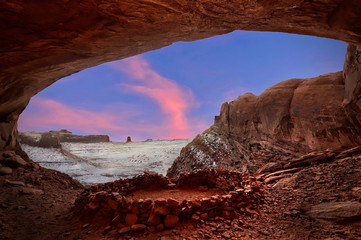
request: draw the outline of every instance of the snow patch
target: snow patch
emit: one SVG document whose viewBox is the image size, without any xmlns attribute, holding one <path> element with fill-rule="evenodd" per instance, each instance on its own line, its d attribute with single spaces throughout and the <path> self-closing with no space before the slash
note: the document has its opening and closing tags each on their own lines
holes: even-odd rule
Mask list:
<svg viewBox="0 0 361 240">
<path fill-rule="evenodd" d="M 213 134 L 209 133 L 202 133 L 201 136 L 205 143 L 209 146 L 217 146 L 217 147 L 221 146 L 224 148 L 222 149 L 228 150 L 228 147 L 226 143 L 219 137 Z"/>
<path fill-rule="evenodd" d="M 210 166 L 211 158 L 200 149 L 196 148 L 193 147 L 195 146 L 191 146 L 190 150 L 192 151 L 195 156 L 198 161 L 203 164 L 206 165 Z"/>
<path fill-rule="evenodd" d="M 43 167 L 57 170 L 65 173 L 80 181 L 83 185 L 88 185 L 112 181 L 122 178 L 129 178 L 141 174 L 145 171 L 151 171 L 165 175 L 167 170 L 179 155 L 182 148 L 188 144 L 191 140 L 162 140 L 158 141 L 136 142 L 125 143 L 121 142 L 87 143 L 62 143 L 62 148 L 72 155 L 64 155 L 60 149 L 32 147 L 27 145 L 22 145 L 23 150 L 28 154 L 30 158 L 37 162 Z"/>
</svg>

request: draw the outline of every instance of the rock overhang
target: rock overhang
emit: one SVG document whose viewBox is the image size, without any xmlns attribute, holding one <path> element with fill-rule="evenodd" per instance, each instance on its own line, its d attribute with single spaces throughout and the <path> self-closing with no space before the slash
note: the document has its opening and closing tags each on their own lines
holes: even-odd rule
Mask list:
<svg viewBox="0 0 361 240">
<path fill-rule="evenodd" d="M 269 0 L 231 1 L 221 0 L 216 2 L 199 0 L 195 1 L 178 0 L 170 1 L 129 1 L 99 0 L 88 2 L 61 0 L 44 3 L 14 1 L 10 2 L 2 0 L 0 10 L 1 26 L 0 55 L 0 123 L 1 135 L 0 148 L 17 148 L 16 131 L 17 118 L 26 106 L 32 96 L 61 78 L 84 69 L 106 62 L 120 59 L 163 47 L 177 41 L 191 41 L 227 33 L 236 30 L 276 31 L 312 35 L 337 39 L 356 45 L 361 43 L 361 28 L 359 23 L 361 19 L 361 3 L 355 0 L 349 1 L 330 0 L 318 1 L 281 1 Z M 353 76 L 347 82 L 352 96 L 357 94 L 359 75 L 352 69 L 348 68 L 347 76 Z"/>
</svg>

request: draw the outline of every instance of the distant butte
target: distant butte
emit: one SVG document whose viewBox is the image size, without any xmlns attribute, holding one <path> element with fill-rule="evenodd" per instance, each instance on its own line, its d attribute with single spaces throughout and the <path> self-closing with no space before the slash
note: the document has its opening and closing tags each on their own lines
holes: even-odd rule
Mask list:
<svg viewBox="0 0 361 240">
<path fill-rule="evenodd" d="M 67 130 L 63 129 L 59 131 L 37 132 L 19 132 L 19 139 L 20 143 L 29 145 L 30 146 L 48 148 L 52 147 L 55 148 L 60 148 L 62 143 L 66 142 L 87 143 L 93 143 L 110 142 L 109 136 L 105 135 L 75 135 L 71 132 Z"/>
</svg>

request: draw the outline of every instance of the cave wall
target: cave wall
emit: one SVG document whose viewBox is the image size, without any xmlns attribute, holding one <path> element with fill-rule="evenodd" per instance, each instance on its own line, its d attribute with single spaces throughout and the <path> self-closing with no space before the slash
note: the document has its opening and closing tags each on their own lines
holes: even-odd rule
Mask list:
<svg viewBox="0 0 361 240">
<path fill-rule="evenodd" d="M 361 41 L 361 2 L 357 0 L 235 0 L 231 1 L 227 0 L 208 1 L 204 0 L 145 0 L 131 1 L 105 0 L 77 1 L 65 0 L 43 1 L 32 0 L 26 1 L 16 0 L 12 1 L 0 0 L 0 149 L 18 148 L 17 137 L 17 119 L 32 97 L 37 93 L 61 78 L 90 67 L 106 62 L 120 59 L 163 47 L 178 41 L 191 41 L 239 30 L 273 31 L 303 34 L 338 39 L 350 43 L 350 52 L 356 48 L 354 55 L 360 51 L 357 46 Z M 356 58 L 350 53 L 345 65 L 345 83 L 348 90 L 346 96 L 350 103 L 350 115 L 359 108 L 358 99 L 360 69 Z"/>
<path fill-rule="evenodd" d="M 343 73 L 345 88 L 345 104 L 351 103 L 355 107 L 360 107 L 361 89 L 361 45 L 355 45 L 349 44 L 347 50 L 344 66 Z"/>
</svg>

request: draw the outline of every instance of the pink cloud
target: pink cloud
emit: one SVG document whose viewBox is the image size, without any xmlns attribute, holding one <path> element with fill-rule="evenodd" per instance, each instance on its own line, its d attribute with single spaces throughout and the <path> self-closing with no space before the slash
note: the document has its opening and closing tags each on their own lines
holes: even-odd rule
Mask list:
<svg viewBox="0 0 361 240">
<path fill-rule="evenodd" d="M 170 132 L 166 138 L 187 138 L 194 137 L 195 134 L 194 129 L 191 128 L 187 117 L 189 110 L 198 106 L 191 91 L 180 86 L 175 82 L 162 76 L 151 68 L 150 64 L 146 60 L 139 56 L 135 56 L 122 61 L 120 64 L 116 63 L 112 63 L 111 66 L 123 72 L 133 79 L 136 83 L 119 84 L 119 86 L 123 87 L 133 92 L 140 94 L 149 98 L 156 102 L 166 116 L 166 125 Z"/>
<path fill-rule="evenodd" d="M 134 122 L 129 118 L 137 114 L 134 110 L 112 111 L 90 111 L 72 107 L 54 100 L 37 97 L 33 97 L 28 107 L 21 115 L 19 121 L 19 131 L 26 131 L 36 130 L 40 131 L 57 130 L 64 128 L 69 130 L 86 134 L 106 134 L 110 135 L 112 140 L 125 140 L 127 136 L 131 133 L 134 140 L 143 140 L 148 136 L 163 137 L 158 133 L 161 133 L 161 127 L 148 122 Z"/>
<path fill-rule="evenodd" d="M 122 129 L 115 123 L 115 118 L 111 114 L 104 112 L 92 112 L 68 106 L 54 100 L 37 97 L 33 97 L 29 106 L 33 111 L 25 111 L 21 116 L 19 123 L 20 130 L 27 129 L 31 127 L 37 127 L 50 128 L 56 125 L 62 125 L 60 126 L 75 128 L 88 133 L 97 133 L 104 129 L 108 129 L 112 131 L 118 131 Z"/>
<path fill-rule="evenodd" d="M 127 136 L 131 136 L 133 140 L 144 140 L 148 138 L 159 139 L 193 138 L 196 134 L 200 133 L 209 126 L 201 120 L 190 116 L 190 110 L 198 106 L 191 91 L 180 86 L 173 81 L 162 76 L 151 68 L 150 64 L 141 57 L 133 57 L 118 63 L 111 63 L 112 66 L 126 74 L 132 79 L 130 83 L 117 84 L 127 91 L 145 96 L 154 101 L 164 115 L 160 121 L 155 121 L 146 117 L 143 108 L 138 105 L 116 103 L 104 106 L 104 110 L 87 110 L 68 105 L 51 99 L 37 97 L 33 97 L 29 105 L 21 115 L 19 121 L 19 131 L 30 131 L 35 130 L 40 131 L 57 130 L 65 128 L 76 133 L 85 134 L 105 134 L 110 135 L 111 139 L 117 141 L 124 141 Z"/>
</svg>

